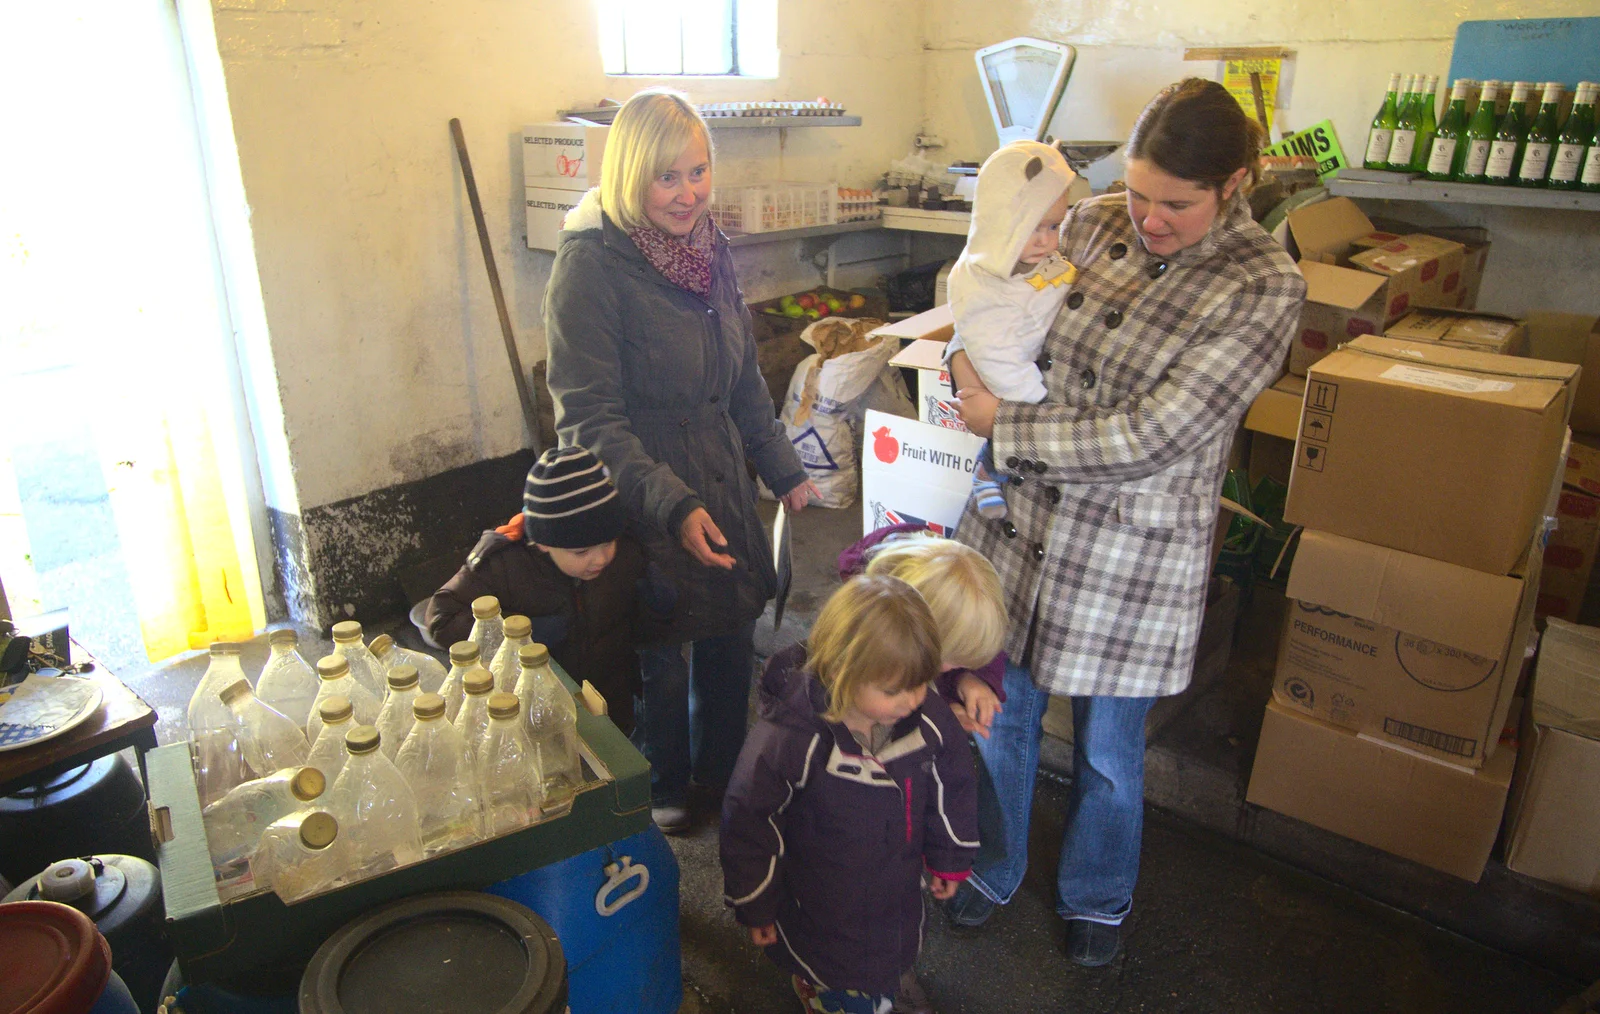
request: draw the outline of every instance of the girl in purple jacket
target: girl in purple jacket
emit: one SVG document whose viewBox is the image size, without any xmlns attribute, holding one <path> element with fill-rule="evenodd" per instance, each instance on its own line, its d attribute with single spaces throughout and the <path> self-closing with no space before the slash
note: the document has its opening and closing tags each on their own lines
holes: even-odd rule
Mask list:
<svg viewBox="0 0 1600 1014">
<path fill-rule="evenodd" d="M 966 876 L 977 848 L 976 777 L 966 735 L 944 699 L 927 691 L 942 667 L 939 631 L 924 598 L 899 578 L 861 575 L 847 582 L 824 605 L 807 642 L 774 655 L 761 678 L 761 718 L 746 741 L 724 800 L 720 851 L 727 903 L 771 959 L 791 974 L 796 992 L 811 1011 L 888 1012 L 902 973 L 913 967 L 923 932 L 922 878 L 928 872 L 934 897 L 947 899 Z"/>
</svg>

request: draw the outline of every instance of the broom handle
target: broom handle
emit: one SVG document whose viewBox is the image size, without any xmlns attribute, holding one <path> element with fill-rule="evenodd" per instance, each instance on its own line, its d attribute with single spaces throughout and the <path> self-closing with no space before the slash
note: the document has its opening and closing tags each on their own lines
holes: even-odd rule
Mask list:
<svg viewBox="0 0 1600 1014">
<path fill-rule="evenodd" d="M 541 453 L 539 429 L 532 392 L 520 360 L 483 212 L 460 121 L 453 117 L 449 122 L 469 199 L 496 308 L 506 351 L 509 360 L 523 415 L 535 451 Z"/>
</svg>

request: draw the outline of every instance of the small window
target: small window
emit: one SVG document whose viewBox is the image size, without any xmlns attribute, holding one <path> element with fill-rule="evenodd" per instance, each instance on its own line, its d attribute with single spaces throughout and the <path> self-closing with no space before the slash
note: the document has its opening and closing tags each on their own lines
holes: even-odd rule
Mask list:
<svg viewBox="0 0 1600 1014">
<path fill-rule="evenodd" d="M 777 77 L 776 11 L 777 0 L 599 0 L 600 45 L 606 75 Z"/>
</svg>

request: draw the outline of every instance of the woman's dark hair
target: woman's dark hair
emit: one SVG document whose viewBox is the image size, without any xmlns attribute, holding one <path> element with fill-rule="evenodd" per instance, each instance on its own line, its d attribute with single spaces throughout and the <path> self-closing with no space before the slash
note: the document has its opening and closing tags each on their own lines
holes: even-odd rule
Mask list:
<svg viewBox="0 0 1600 1014">
<path fill-rule="evenodd" d="M 1165 88 L 1150 101 L 1139 116 L 1131 132 L 1125 149 L 1127 158 L 1146 160 L 1167 174 L 1220 191 L 1228 179 L 1242 167 L 1248 170 L 1244 191 L 1252 188 L 1259 174 L 1259 158 L 1266 136 L 1260 125 L 1246 115 L 1236 99 L 1218 82 L 1190 77 Z"/>
</svg>

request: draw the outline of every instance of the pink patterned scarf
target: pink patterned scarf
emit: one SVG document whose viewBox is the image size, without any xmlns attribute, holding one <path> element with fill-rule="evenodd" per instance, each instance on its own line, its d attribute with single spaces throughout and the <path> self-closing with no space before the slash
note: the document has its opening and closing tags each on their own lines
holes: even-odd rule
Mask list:
<svg viewBox="0 0 1600 1014">
<path fill-rule="evenodd" d="M 704 214 L 683 241 L 651 226 L 629 231 L 628 235 L 648 261 L 670 282 L 685 290 L 703 297 L 708 296 L 711 290 L 714 229 L 709 214 Z"/>
</svg>

